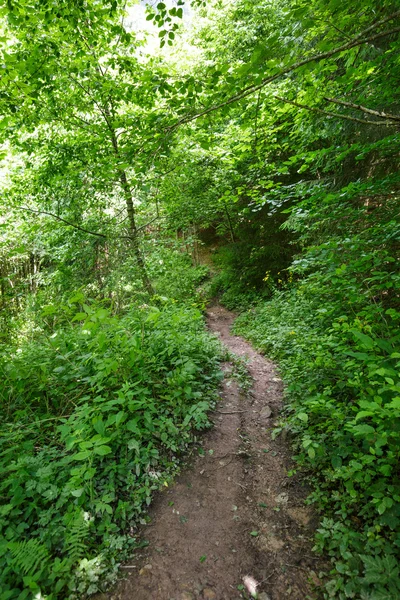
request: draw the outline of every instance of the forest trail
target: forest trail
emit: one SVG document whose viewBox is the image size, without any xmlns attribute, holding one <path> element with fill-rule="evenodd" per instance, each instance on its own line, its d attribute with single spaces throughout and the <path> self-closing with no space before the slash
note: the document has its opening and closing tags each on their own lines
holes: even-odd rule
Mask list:
<svg viewBox="0 0 400 600">
<path fill-rule="evenodd" d="M 315 520 L 309 507 L 304 506 L 305 491 L 296 477 L 288 478 L 287 473 L 291 463 L 289 446 L 283 439 L 271 440 L 271 431 L 282 402 L 282 384 L 272 363 L 259 354 L 241 338 L 231 335 L 230 330 L 235 315 L 217 304 L 208 311 L 208 326 L 234 354 L 247 359 L 254 387 L 246 396 L 231 375 L 232 364 L 224 364 L 225 378 L 220 402 L 213 416 L 215 427 L 203 437 L 204 454 L 193 459 L 190 466 L 182 471 L 173 487 L 157 496 L 149 511 L 151 523 L 144 527 L 143 535 L 150 545 L 124 567 L 129 573 L 129 577 L 101 598 L 111 600 L 232 600 L 251 597 L 241 590 L 244 576 L 250 575 L 260 582 L 258 600 L 303 600 L 317 597 L 314 587 L 319 585 L 317 560 L 311 551 Z"/>
</svg>

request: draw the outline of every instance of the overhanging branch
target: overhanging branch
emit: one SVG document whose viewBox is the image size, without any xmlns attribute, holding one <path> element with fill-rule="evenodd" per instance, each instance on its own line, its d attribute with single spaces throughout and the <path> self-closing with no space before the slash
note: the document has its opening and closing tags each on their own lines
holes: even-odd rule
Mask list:
<svg viewBox="0 0 400 600">
<path fill-rule="evenodd" d="M 392 125 L 387 121 L 372 121 L 350 116 L 332 112 L 302 104 L 297 102 L 274 95 L 274 98 L 280 101 L 297 107 L 303 109 L 313 112 L 337 118 L 351 121 L 363 124 L 385 126 Z"/>
<path fill-rule="evenodd" d="M 389 113 L 382 111 L 373 110 L 359 104 L 354 103 L 333 98 L 325 97 L 324 99 L 328 102 L 359 110 L 365 113 L 369 114 L 389 120 L 394 121 L 400 121 L 400 116 Z"/>
<path fill-rule="evenodd" d="M 51 217 L 65 224 L 88 234 L 106 239 L 107 237 L 106 235 L 88 230 L 80 226 L 70 222 L 63 218 L 53 213 L 46 211 L 40 211 L 32 209 L 28 207 L 23 206 L 21 207 L 17 207 L 21 210 L 24 210 L 35 214 L 42 215 L 46 215 Z"/>
<path fill-rule="evenodd" d="M 283 76 L 288 74 L 311 62 L 317 62 L 329 58 L 342 52 L 367 43 L 370 43 L 380 38 L 400 32 L 400 27 L 396 27 L 392 29 L 379 32 L 372 36 L 366 37 L 368 34 L 386 23 L 400 16 L 400 10 L 381 20 L 376 22 L 361 32 L 354 38 L 348 42 L 330 50 L 300 60 L 272 75 L 263 79 L 260 84 L 253 84 L 248 86 L 236 94 L 225 101 L 194 114 L 185 116 L 172 125 L 166 128 L 167 131 L 171 131 L 184 124 L 188 123 L 217 110 L 243 99 Z"/>
</svg>

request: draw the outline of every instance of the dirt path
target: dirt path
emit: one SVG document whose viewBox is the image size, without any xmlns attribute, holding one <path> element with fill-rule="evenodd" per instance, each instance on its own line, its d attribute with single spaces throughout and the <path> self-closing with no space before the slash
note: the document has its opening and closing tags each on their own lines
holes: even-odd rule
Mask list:
<svg viewBox="0 0 400 600">
<path fill-rule="evenodd" d="M 312 512 L 302 503 L 306 493 L 296 479 L 286 477 L 290 466 L 290 453 L 287 443 L 281 440 L 271 441 L 271 431 L 282 402 L 281 383 L 273 365 L 242 339 L 231 335 L 230 330 L 234 316 L 224 308 L 216 306 L 209 310 L 208 319 L 209 328 L 219 335 L 223 343 L 235 354 L 249 359 L 248 367 L 255 384 L 247 398 L 240 392 L 234 379 L 229 376 L 231 365 L 225 365 L 226 376 L 220 405 L 214 415 L 215 427 L 203 437 L 204 455 L 195 457 L 190 466 L 180 475 L 172 488 L 157 497 L 150 510 L 151 521 L 142 533 L 151 545 L 126 566 L 129 577 L 113 591 L 101 597 L 111 600 L 233 600 L 251 597 L 242 590 L 244 576 L 250 575 L 259 582 L 259 600 L 302 600 L 319 597 L 314 588 L 319 585 L 317 563 L 311 552 L 313 529 Z"/>
</svg>

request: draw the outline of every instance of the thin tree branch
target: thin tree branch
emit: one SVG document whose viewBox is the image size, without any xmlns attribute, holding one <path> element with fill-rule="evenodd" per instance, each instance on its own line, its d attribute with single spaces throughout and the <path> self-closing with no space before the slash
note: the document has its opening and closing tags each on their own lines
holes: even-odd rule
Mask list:
<svg viewBox="0 0 400 600">
<path fill-rule="evenodd" d="M 387 126 L 389 125 L 388 121 L 371 121 L 345 115 L 328 111 L 314 107 L 311 107 L 307 105 L 301 104 L 295 101 L 290 100 L 274 95 L 274 98 L 284 103 L 290 104 L 299 108 L 304 109 L 321 114 L 341 119 L 357 122 L 362 124 L 375 125 L 380 125 Z"/>
<path fill-rule="evenodd" d="M 117 214 L 111 217 L 104 222 L 109 223 L 113 221 L 113 220 L 118 218 L 126 209 L 125 206 L 124 208 L 117 212 Z"/>
<path fill-rule="evenodd" d="M 92 127 L 94 123 L 91 123 L 78 115 L 79 114 L 73 113 L 72 112 L 72 117 L 77 119 L 83 123 L 87 127 Z"/>
<path fill-rule="evenodd" d="M 79 128 L 83 131 L 88 132 L 92 135 L 102 138 L 102 135 L 98 132 L 94 130 L 92 125 L 83 119 L 73 114 L 71 118 L 60 117 L 55 113 L 54 119 L 64 124 L 71 124 Z M 74 121 L 75 118 L 78 121 Z"/>
<path fill-rule="evenodd" d="M 159 179 L 176 170 L 177 166 L 175 166 L 170 169 L 162 173 L 157 173 L 159 174 L 152 176 L 154 177 L 149 177 L 144 180 L 146 184 L 147 183 Z"/>
<path fill-rule="evenodd" d="M 53 213 L 46 211 L 39 211 L 24 206 L 16 208 L 20 210 L 24 210 L 40 215 L 47 215 L 66 224 L 67 225 L 72 227 L 85 233 L 95 236 L 101 237 L 107 239 L 107 235 L 88 230 L 72 223 L 64 219 Z M 118 236 L 115 236 L 115 238 L 132 240 L 134 238 L 130 235 L 122 235 Z M 142 229 L 148 225 L 147 223 L 146 225 L 137 229 Z"/>
<path fill-rule="evenodd" d="M 351 40 L 351 36 L 350 36 L 345 32 L 339 28 L 333 23 L 330 21 L 326 21 L 326 23 L 327 23 L 337 31 L 343 35 L 346 39 Z"/>
<path fill-rule="evenodd" d="M 117 39 L 114 50 L 116 51 L 118 48 L 119 44 L 121 40 L 121 32 L 120 32 Z M 125 15 L 123 14 L 122 13 L 121 24 L 120 23 L 121 31 L 124 26 Z M 127 2 L 125 2 L 122 10 L 124 14 L 125 11 Z M 107 66 L 106 73 L 108 69 L 108 67 Z"/>
<path fill-rule="evenodd" d="M 94 104 L 95 104 L 102 115 L 109 129 L 112 129 L 106 114 L 105 113 L 102 106 L 101 105 L 96 99 L 93 95 L 79 80 L 72 77 L 70 73 L 68 75 L 71 80 L 82 89 L 85 94 L 90 98 L 91 98 Z"/>
<path fill-rule="evenodd" d="M 141 226 L 137 228 L 137 232 L 138 232 L 144 229 L 154 222 L 160 219 L 161 218 L 166 218 L 164 217 L 159 216 L 161 215 L 157 215 L 156 217 L 152 219 L 147 223 L 146 224 Z"/>
<path fill-rule="evenodd" d="M 361 105 L 333 98 L 324 97 L 324 99 L 329 102 L 345 106 L 350 108 L 357 109 L 365 113 L 395 121 L 400 121 L 400 116 L 371 109 Z"/>
<path fill-rule="evenodd" d="M 199 118 L 242 99 L 265 87 L 268 84 L 290 73 L 311 62 L 324 60 L 349 49 L 371 42 L 383 37 L 396 33 L 400 31 L 400 27 L 396 27 L 392 29 L 380 32 L 370 37 L 363 37 L 368 33 L 377 28 L 383 24 L 400 16 L 400 10 L 387 17 L 373 24 L 363 31 L 350 41 L 329 51 L 317 54 L 300 60 L 275 74 L 263 79 L 260 84 L 253 84 L 248 86 L 230 98 L 219 104 L 212 106 L 205 110 L 194 114 L 183 117 L 174 124 L 165 129 L 171 131 L 183 124 L 188 123 Z"/>
<path fill-rule="evenodd" d="M 47 211 L 41 211 L 35 210 L 25 206 L 20 206 L 22 207 L 17 207 L 18 209 L 28 211 L 35 214 L 51 216 L 51 217 L 64 223 L 69 226 L 81 231 L 89 234 L 95 236 L 101 237 L 106 239 L 107 237 L 106 235 L 88 230 L 75 224 L 70 222 L 55 214 Z"/>
</svg>

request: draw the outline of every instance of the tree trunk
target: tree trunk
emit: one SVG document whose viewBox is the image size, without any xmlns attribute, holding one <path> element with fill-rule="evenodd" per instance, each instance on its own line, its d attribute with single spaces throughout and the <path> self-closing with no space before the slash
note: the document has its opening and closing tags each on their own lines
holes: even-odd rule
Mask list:
<svg viewBox="0 0 400 600">
<path fill-rule="evenodd" d="M 135 213 L 132 195 L 125 171 L 120 172 L 120 180 L 124 193 L 130 230 L 130 239 L 131 245 L 140 273 L 144 286 L 149 295 L 154 295 L 154 290 L 148 275 L 143 256 L 139 244 L 138 235 L 135 217 Z"/>
<path fill-rule="evenodd" d="M 131 189 L 126 174 L 125 170 L 119 170 L 119 178 L 123 191 L 126 205 L 130 231 L 130 241 L 134 256 L 136 260 L 144 287 L 150 296 L 154 295 L 154 290 L 150 280 L 139 244 L 138 233 L 135 216 L 135 211 L 133 203 L 133 199 Z M 110 113 L 108 107 L 105 107 L 105 119 L 111 135 L 111 140 L 115 155 L 119 159 L 120 157 L 118 144 L 115 132 L 110 122 Z"/>
<path fill-rule="evenodd" d="M 224 202 L 224 207 L 227 218 L 232 242 L 235 243 L 235 237 L 232 223 L 230 215 L 226 202 Z"/>
</svg>

